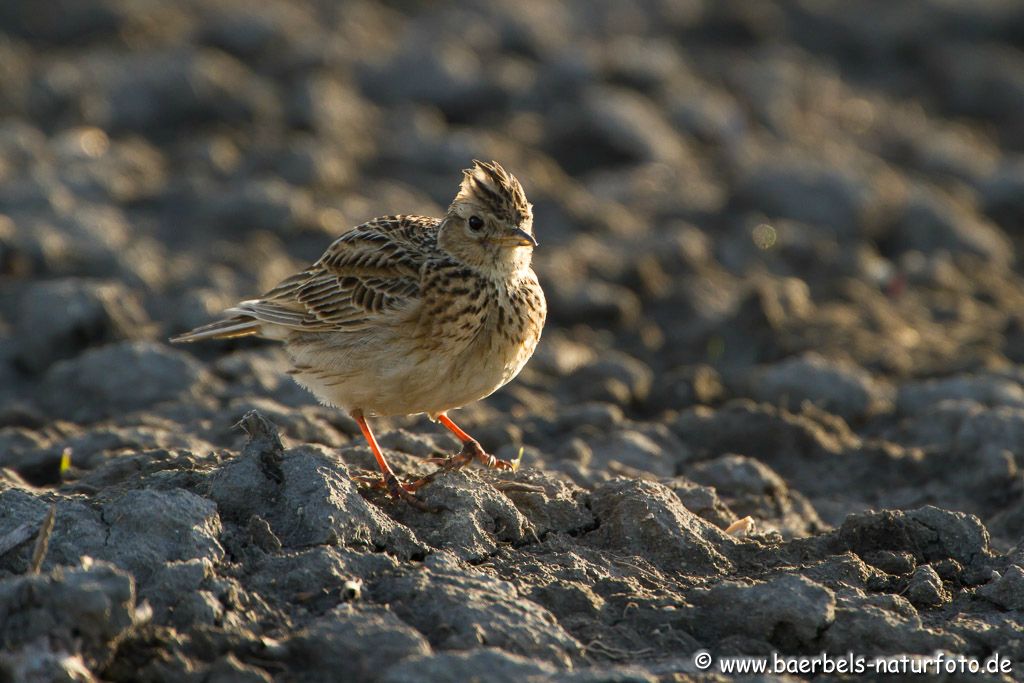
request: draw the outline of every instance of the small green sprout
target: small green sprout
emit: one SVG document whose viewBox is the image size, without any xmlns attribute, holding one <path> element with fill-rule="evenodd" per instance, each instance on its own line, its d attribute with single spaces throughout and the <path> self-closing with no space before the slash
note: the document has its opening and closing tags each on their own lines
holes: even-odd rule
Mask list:
<svg viewBox="0 0 1024 683">
<path fill-rule="evenodd" d="M 59 473 L 62 478 L 65 475 L 70 471 L 72 450 L 70 447 L 65 447 L 62 452 L 59 465 Z"/>
<path fill-rule="evenodd" d="M 513 472 L 517 472 L 520 466 L 524 451 L 524 447 L 521 446 L 515 459 L 511 461 L 513 468 Z"/>
</svg>

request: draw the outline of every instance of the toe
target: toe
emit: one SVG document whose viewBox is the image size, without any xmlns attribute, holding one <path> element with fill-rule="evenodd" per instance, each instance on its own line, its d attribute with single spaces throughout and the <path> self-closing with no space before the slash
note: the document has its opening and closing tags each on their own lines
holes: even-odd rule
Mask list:
<svg viewBox="0 0 1024 683">
<path fill-rule="evenodd" d="M 404 484 L 398 480 L 394 475 L 386 477 L 386 486 L 392 498 L 403 501 L 413 507 L 426 512 L 436 512 L 437 510 L 423 501 L 412 492 L 415 488 L 415 485 Z"/>
<path fill-rule="evenodd" d="M 371 488 L 378 489 L 382 489 L 387 488 L 387 484 L 385 480 L 380 477 L 360 475 L 352 477 L 353 481 Z"/>
</svg>

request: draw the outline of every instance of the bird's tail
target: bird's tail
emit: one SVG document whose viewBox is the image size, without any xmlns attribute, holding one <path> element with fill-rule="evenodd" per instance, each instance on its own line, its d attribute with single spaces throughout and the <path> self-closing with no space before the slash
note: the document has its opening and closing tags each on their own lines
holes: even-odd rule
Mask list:
<svg viewBox="0 0 1024 683">
<path fill-rule="evenodd" d="M 261 322 L 249 316 L 235 316 L 196 328 L 190 331 L 171 338 L 171 343 L 187 343 L 210 339 L 228 339 L 249 336 L 259 334 L 261 330 Z"/>
</svg>

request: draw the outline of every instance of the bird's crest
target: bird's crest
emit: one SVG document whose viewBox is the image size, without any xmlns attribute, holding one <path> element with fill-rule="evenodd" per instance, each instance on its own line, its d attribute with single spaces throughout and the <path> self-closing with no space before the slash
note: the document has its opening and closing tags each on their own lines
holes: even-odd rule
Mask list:
<svg viewBox="0 0 1024 683">
<path fill-rule="evenodd" d="M 520 225 L 532 217 L 532 208 L 519 181 L 509 173 L 496 161 L 486 162 L 474 160 L 472 168 L 464 170 L 459 192 L 455 199 L 456 203 L 464 201 L 479 205 L 495 215 L 507 219 L 511 225 Z"/>
</svg>

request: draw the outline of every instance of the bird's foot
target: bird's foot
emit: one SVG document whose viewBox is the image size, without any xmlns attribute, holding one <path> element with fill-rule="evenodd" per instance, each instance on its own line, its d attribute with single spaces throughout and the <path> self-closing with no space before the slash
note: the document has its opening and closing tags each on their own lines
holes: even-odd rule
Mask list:
<svg viewBox="0 0 1024 683">
<path fill-rule="evenodd" d="M 458 454 L 444 458 L 430 458 L 428 461 L 439 465 L 438 469 L 411 484 L 412 490 L 416 490 L 428 484 L 443 474 L 461 469 L 475 460 L 480 461 L 484 466 L 494 469 L 509 471 L 514 471 L 517 467 L 516 463 L 497 458 L 485 452 L 477 441 L 472 440 L 464 442 L 463 449 Z"/>
<path fill-rule="evenodd" d="M 463 451 L 460 454 L 461 457 L 467 457 L 471 460 L 475 458 L 485 466 L 489 468 L 507 471 L 513 471 L 517 469 L 516 463 L 506 460 L 497 458 L 494 456 L 485 452 L 477 441 L 473 440 L 464 443 Z"/>
<path fill-rule="evenodd" d="M 376 489 L 386 489 L 392 498 L 403 501 L 419 510 L 429 512 L 436 512 L 437 509 L 429 505 L 416 496 L 414 492 L 421 486 L 420 482 L 403 483 L 393 474 L 387 473 L 381 478 L 369 476 L 357 476 L 352 479 Z"/>
<path fill-rule="evenodd" d="M 428 462 L 440 464 L 436 470 L 419 479 L 409 483 L 402 483 L 392 474 L 385 474 L 383 478 L 364 476 L 353 477 L 357 481 L 376 489 L 387 489 L 393 498 L 404 501 L 419 509 L 429 511 L 437 511 L 418 498 L 414 492 L 434 481 L 443 474 L 461 469 L 475 460 L 490 468 L 507 471 L 513 471 L 518 468 L 516 463 L 497 458 L 485 452 L 476 440 L 464 442 L 462 452 L 445 458 L 429 458 Z"/>
<path fill-rule="evenodd" d="M 516 462 L 500 459 L 485 452 L 477 441 L 464 442 L 462 451 L 456 455 L 441 457 L 425 458 L 426 462 L 441 466 L 441 472 L 451 471 L 462 468 L 470 463 L 475 459 L 488 468 L 503 470 L 516 470 Z"/>
<path fill-rule="evenodd" d="M 430 483 L 443 474 L 460 469 L 470 463 L 474 457 L 474 453 L 467 453 L 466 447 L 459 454 L 445 458 L 432 458 L 428 461 L 439 464 L 439 467 L 433 472 L 411 483 L 413 490 L 417 490 Z"/>
</svg>

